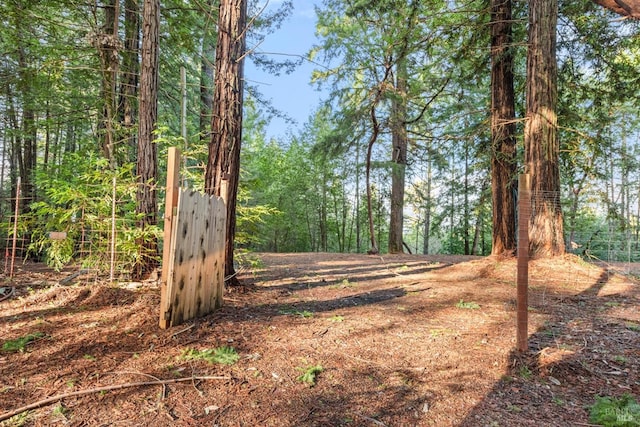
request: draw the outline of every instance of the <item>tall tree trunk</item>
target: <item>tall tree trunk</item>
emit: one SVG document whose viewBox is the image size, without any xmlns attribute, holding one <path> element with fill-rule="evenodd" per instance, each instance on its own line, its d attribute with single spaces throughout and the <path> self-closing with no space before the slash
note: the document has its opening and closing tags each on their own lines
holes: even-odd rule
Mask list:
<svg viewBox="0 0 640 427">
<path fill-rule="evenodd" d="M 119 119 L 123 129 L 123 137 L 126 142 L 128 157 L 125 161 L 130 161 L 136 158 L 135 156 L 137 145 L 135 127 L 138 110 L 137 96 L 138 92 L 138 77 L 140 68 L 139 59 L 140 39 L 139 41 L 140 24 L 138 0 L 125 0 L 125 18 L 124 22 L 125 32 L 124 50 L 122 54 L 122 60 L 121 75 L 118 108 Z"/>
<path fill-rule="evenodd" d="M 355 209 L 356 243 L 356 253 L 361 253 L 361 235 L 360 212 L 360 203 L 361 199 L 360 188 L 359 161 L 360 163 L 360 145 L 357 143 L 356 148 L 355 182 Z"/>
<path fill-rule="evenodd" d="M 391 171 L 392 179 L 389 236 L 388 249 L 389 253 L 403 253 L 403 219 L 405 184 L 405 174 L 407 159 L 407 146 L 408 142 L 406 127 L 406 102 L 407 80 L 407 64 L 405 59 L 400 59 L 397 64 L 396 95 L 393 100 L 392 133 L 392 169 Z"/>
<path fill-rule="evenodd" d="M 487 194 L 488 180 L 483 180 L 480 193 L 480 198 L 478 204 L 478 215 L 476 219 L 475 226 L 474 237 L 472 246 L 471 255 L 482 255 L 483 251 L 481 247 L 483 231 L 483 210 L 482 208 L 485 203 Z"/>
<path fill-rule="evenodd" d="M 212 116 L 211 135 L 205 179 L 205 191 L 209 194 L 221 196 L 222 180 L 228 180 L 226 199 L 227 215 L 225 250 L 226 254 L 225 273 L 230 285 L 240 283 L 235 275 L 234 260 L 234 241 L 235 237 L 237 192 L 239 179 L 242 132 L 244 81 L 243 70 L 246 40 L 246 22 L 247 0 L 221 0 L 219 8 L 218 39 L 216 49 L 214 94 Z"/>
<path fill-rule="evenodd" d="M 432 163 L 429 158 L 427 165 L 427 184 L 426 195 L 425 218 L 424 231 L 423 250 L 423 254 L 427 255 L 429 252 L 430 226 L 431 228 L 431 213 L 432 197 L 431 193 L 432 179 Z"/>
<path fill-rule="evenodd" d="M 153 136 L 157 121 L 158 74 L 159 32 L 160 15 L 159 10 L 159 0 L 144 0 L 143 13 L 143 32 L 142 39 L 140 89 L 138 146 L 137 161 L 138 189 L 137 194 L 137 212 L 140 216 L 139 226 L 144 231 L 146 227 L 157 224 L 157 202 L 156 187 L 158 175 L 157 170 L 157 148 L 153 140 Z M 134 274 L 134 278 L 141 278 L 150 273 L 157 265 L 157 241 L 149 237 L 141 242 L 141 260 L 136 267 Z"/>
<path fill-rule="evenodd" d="M 376 239 L 375 233 L 374 214 L 373 212 L 371 178 L 370 174 L 371 170 L 371 163 L 373 147 L 377 139 L 379 132 L 379 124 L 376 117 L 375 110 L 377 103 L 376 101 L 371 107 L 370 113 L 372 124 L 372 133 L 368 142 L 366 158 L 366 177 L 367 207 L 370 243 L 370 248 L 367 253 L 370 254 L 378 254 L 379 250 Z"/>
<path fill-rule="evenodd" d="M 560 201 L 559 162 L 559 145 L 557 133 L 557 118 L 556 114 L 557 86 L 556 34 L 558 7 L 557 0 L 529 0 L 529 34 L 527 64 L 526 115 L 525 130 L 525 161 L 531 177 L 531 190 L 534 207 L 532 212 L 530 224 L 530 252 L 533 257 L 545 257 L 565 254 L 562 214 Z"/>
<path fill-rule="evenodd" d="M 103 5 L 104 11 L 104 25 L 101 33 L 97 35 L 94 41 L 95 45 L 98 50 L 101 64 L 102 82 L 101 94 L 103 103 L 101 116 L 98 127 L 101 135 L 101 147 L 103 154 L 113 168 L 117 165 L 115 153 L 116 138 L 114 125 L 117 117 L 117 105 L 116 100 L 117 80 L 119 61 L 119 50 L 120 41 L 118 35 L 119 0 L 109 0 Z"/>
<path fill-rule="evenodd" d="M 17 47 L 18 52 L 19 78 L 18 88 L 22 102 L 22 122 L 20 128 L 18 126 L 18 119 L 14 116 L 15 129 L 19 131 L 20 137 L 16 139 L 17 145 L 15 151 L 19 167 L 19 174 L 21 181 L 21 190 L 23 203 L 21 209 L 22 213 L 28 211 L 30 203 L 34 201 L 36 192 L 34 180 L 36 170 L 37 146 L 36 102 L 33 90 L 36 76 L 23 45 Z M 23 31 L 22 23 L 16 23 L 16 28 L 20 35 Z"/>
<path fill-rule="evenodd" d="M 471 248 L 470 247 L 470 217 L 469 194 L 470 190 L 469 179 L 470 170 L 469 163 L 469 142 L 465 139 L 464 144 L 465 167 L 464 174 L 464 192 L 463 190 L 464 198 L 464 207 L 463 212 L 464 230 L 463 239 L 464 249 L 464 255 L 470 255 Z"/>
<path fill-rule="evenodd" d="M 215 33 L 210 29 L 215 27 L 209 23 L 209 18 L 204 28 L 204 33 L 202 36 L 201 59 L 200 90 L 200 120 L 199 124 L 200 140 L 207 143 L 210 139 L 209 129 L 210 131 L 213 91 L 214 67 L 216 46 Z M 207 5 L 207 16 L 212 16 L 214 0 L 208 0 Z"/>
<path fill-rule="evenodd" d="M 514 194 L 516 193 L 517 183 L 515 178 L 517 169 L 516 158 L 516 136 L 512 33 L 512 9 L 511 0 L 492 0 L 491 25 L 492 34 L 491 43 L 491 176 L 493 213 L 492 218 L 493 229 L 492 242 L 492 255 L 513 255 L 517 246 L 516 237 L 516 211 Z"/>
</svg>

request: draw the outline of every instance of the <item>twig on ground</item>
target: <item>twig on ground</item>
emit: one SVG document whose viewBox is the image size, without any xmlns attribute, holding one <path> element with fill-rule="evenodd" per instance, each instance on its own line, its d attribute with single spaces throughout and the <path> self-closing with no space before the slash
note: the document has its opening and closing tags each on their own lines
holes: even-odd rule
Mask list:
<svg viewBox="0 0 640 427">
<path fill-rule="evenodd" d="M 356 415 L 364 419 L 373 423 L 378 426 L 383 427 L 388 427 L 384 423 L 375 419 L 356 412 L 355 415 Z"/>
<path fill-rule="evenodd" d="M 116 371 L 111 373 L 116 374 L 120 374 L 139 375 L 144 376 L 152 379 L 156 381 L 162 381 L 162 380 L 152 375 L 140 372 L 134 371 Z M 166 395 L 166 384 L 162 384 L 163 389 L 162 393 L 161 398 L 164 398 Z"/>
<path fill-rule="evenodd" d="M 171 338 L 173 338 L 178 335 L 187 331 L 195 327 L 195 323 L 194 323 L 189 326 L 173 333 L 171 334 Z"/>
<path fill-rule="evenodd" d="M 56 395 L 18 408 L 0 415 L 0 421 L 6 420 L 14 416 L 30 410 L 40 408 L 61 400 L 65 398 L 81 396 L 101 392 L 118 390 L 127 388 L 148 386 L 151 385 L 163 385 L 182 382 L 198 380 L 227 380 L 231 378 L 227 376 L 198 376 L 196 377 L 191 377 L 152 381 L 127 383 L 100 387 Z"/>
<path fill-rule="evenodd" d="M 73 281 L 76 278 L 80 276 L 88 273 L 90 271 L 87 269 L 82 269 L 78 271 L 65 278 L 61 279 L 58 283 L 60 284 L 58 285 L 66 285 Z"/>
</svg>

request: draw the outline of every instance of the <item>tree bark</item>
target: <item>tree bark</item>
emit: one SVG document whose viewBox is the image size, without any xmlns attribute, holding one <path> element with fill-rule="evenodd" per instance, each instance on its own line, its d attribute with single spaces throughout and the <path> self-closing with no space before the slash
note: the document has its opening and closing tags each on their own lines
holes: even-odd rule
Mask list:
<svg viewBox="0 0 640 427">
<path fill-rule="evenodd" d="M 391 174 L 392 178 L 389 237 L 388 248 L 389 253 L 403 253 L 403 217 L 405 186 L 405 173 L 407 161 L 407 147 L 408 143 L 406 125 L 407 64 L 405 59 L 400 59 L 397 64 L 396 92 L 396 96 L 393 100 L 392 135 L 392 169 Z"/>
<path fill-rule="evenodd" d="M 137 96 L 139 79 L 138 77 L 140 68 L 139 59 L 140 39 L 139 41 L 140 23 L 138 0 L 125 0 L 125 18 L 124 22 L 125 32 L 124 50 L 122 56 L 121 79 L 120 84 L 118 108 L 119 119 L 123 129 L 123 136 L 128 148 L 128 158 L 124 161 L 130 161 L 135 159 L 135 153 L 137 146 L 135 127 L 138 110 Z"/>
<path fill-rule="evenodd" d="M 230 285 L 239 284 L 233 263 L 234 259 L 234 241 L 235 237 L 237 192 L 239 179 L 242 133 L 244 78 L 243 69 L 245 50 L 246 22 L 247 4 L 246 0 L 222 0 L 219 7 L 218 38 L 216 49 L 214 90 L 211 131 L 207 166 L 205 176 L 205 190 L 208 194 L 225 197 L 227 214 L 225 249 L 226 254 L 225 273 Z M 226 196 L 221 194 L 223 179 L 228 181 Z"/>
<path fill-rule="evenodd" d="M 516 175 L 517 170 L 516 157 L 516 136 L 512 36 L 512 9 L 511 0 L 492 0 L 491 25 L 491 57 L 492 63 L 491 78 L 491 176 L 493 213 L 492 218 L 493 231 L 492 238 L 492 255 L 504 255 L 513 256 L 517 247 L 516 236 L 516 215 L 515 196 L 517 188 Z"/>
<path fill-rule="evenodd" d="M 101 147 L 103 154 L 109 161 L 112 168 L 116 167 L 115 147 L 116 139 L 114 126 L 117 115 L 116 90 L 119 61 L 119 55 L 118 50 L 120 43 L 118 36 L 118 29 L 119 1 L 115 0 L 109 0 L 103 5 L 104 11 L 104 24 L 101 34 L 98 34 L 94 42 L 99 54 L 101 66 L 102 80 L 102 114 L 98 126 L 101 136 Z"/>
<path fill-rule="evenodd" d="M 556 32 L 558 8 L 557 0 L 529 0 L 529 35 L 527 63 L 526 117 L 525 128 L 525 161 L 528 171 L 531 175 L 532 210 L 529 235 L 531 257 L 546 257 L 564 254 L 563 221 L 560 200 L 559 163 L 559 148 L 556 111 L 557 89 Z"/>
<path fill-rule="evenodd" d="M 427 159 L 427 182 L 426 195 L 425 216 L 423 248 L 423 254 L 425 255 L 429 254 L 429 243 L 430 237 L 431 217 L 432 197 L 431 193 L 432 179 L 432 163 L 431 159 Z"/>
<path fill-rule="evenodd" d="M 137 213 L 141 215 L 139 226 L 144 232 L 146 227 L 157 224 L 157 197 L 156 192 L 157 176 L 157 148 L 153 140 L 157 119 L 159 21 L 159 0 L 145 0 L 143 8 L 143 32 L 142 39 L 140 89 L 139 112 L 139 123 L 137 165 L 138 184 L 137 199 Z M 141 242 L 141 259 L 133 273 L 134 278 L 143 278 L 157 266 L 157 241 L 147 236 Z"/>
<path fill-rule="evenodd" d="M 215 56 L 216 45 L 214 35 L 210 34 L 209 25 L 205 25 L 204 30 L 204 34 L 202 35 L 201 60 L 200 91 L 200 120 L 199 124 L 200 138 L 202 143 L 210 141 L 210 135 L 209 133 L 211 121 L 211 114 L 213 103 L 212 98 Z M 207 4 L 209 14 L 213 9 L 213 0 L 209 0 Z"/>
</svg>

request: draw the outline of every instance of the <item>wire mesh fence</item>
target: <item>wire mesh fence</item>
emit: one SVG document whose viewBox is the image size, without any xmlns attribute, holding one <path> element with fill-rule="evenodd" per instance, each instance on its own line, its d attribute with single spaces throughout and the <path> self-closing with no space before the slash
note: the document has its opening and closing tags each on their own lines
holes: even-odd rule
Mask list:
<svg viewBox="0 0 640 427">
<path fill-rule="evenodd" d="M 159 230 L 155 227 L 145 230 L 139 229 L 139 222 L 135 212 L 135 183 L 125 180 L 119 181 L 114 177 L 111 185 L 87 184 L 81 189 L 71 189 L 64 203 L 37 201 L 21 198 L 19 190 L 12 196 L 0 197 L 0 231 L 4 237 L 0 242 L 3 258 L 3 273 L 10 278 L 16 272 L 14 267 L 32 261 L 43 262 L 56 269 L 70 266 L 90 272 L 101 278 L 113 280 L 129 280 L 133 267 L 145 257 L 151 256 L 159 259 L 158 254 L 144 254 L 140 239 L 154 239 L 159 242 Z"/>
<path fill-rule="evenodd" d="M 585 210 L 581 213 L 584 217 L 580 218 L 570 212 L 569 207 L 562 204 L 561 192 L 532 192 L 530 196 L 530 202 L 518 204 L 518 215 L 529 217 L 527 235 L 532 240 L 538 238 L 546 241 L 547 249 L 553 251 L 558 248 L 560 253 L 564 253 L 564 262 L 560 262 L 557 257 L 548 262 L 553 262 L 555 273 L 551 275 L 545 265 L 545 257 L 536 257 L 535 241 L 528 246 L 529 261 L 536 260 L 528 266 L 527 277 L 530 293 L 531 305 L 540 307 L 549 303 L 549 290 L 559 283 L 568 291 L 584 289 L 585 285 L 590 285 L 607 282 L 615 273 L 632 276 L 640 276 L 640 246 L 635 221 L 624 221 L 604 215 L 600 217 L 594 214 L 585 219 Z M 590 212 L 606 212 L 603 207 L 590 205 Z"/>
</svg>

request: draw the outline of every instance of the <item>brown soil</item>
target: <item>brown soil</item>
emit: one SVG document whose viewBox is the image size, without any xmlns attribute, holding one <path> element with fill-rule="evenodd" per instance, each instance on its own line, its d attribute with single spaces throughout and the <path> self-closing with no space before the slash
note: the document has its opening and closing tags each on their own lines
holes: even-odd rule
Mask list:
<svg viewBox="0 0 640 427">
<path fill-rule="evenodd" d="M 529 353 L 515 353 L 515 260 L 440 256 L 381 256 L 315 254 L 258 254 L 255 268 L 240 272 L 244 287 L 228 290 L 223 308 L 210 316 L 166 330 L 158 329 L 159 291 L 156 282 L 111 285 L 83 275 L 67 287 L 56 283 L 71 272 L 55 274 L 37 265 L 24 265 L 13 283 L 4 279 L 4 291 L 15 285 L 15 294 L 0 303 L 0 343 L 38 333 L 44 334 L 20 351 L 0 351 L 0 415 L 47 397 L 123 383 L 206 376 L 215 378 L 164 385 L 141 386 L 65 398 L 7 421 L 3 425 L 144 426 L 550 426 L 588 425 L 588 407 L 598 395 L 640 394 L 640 341 L 639 286 L 635 281 L 610 269 L 569 258 L 535 261 L 530 264 Z M 201 350 L 232 346 L 241 358 L 233 365 L 211 364 L 203 360 L 188 360 L 183 355 L 188 349 Z M 306 368 L 322 366 L 313 386 L 299 381 Z"/>
</svg>

